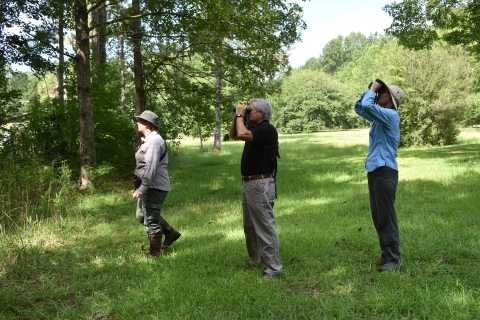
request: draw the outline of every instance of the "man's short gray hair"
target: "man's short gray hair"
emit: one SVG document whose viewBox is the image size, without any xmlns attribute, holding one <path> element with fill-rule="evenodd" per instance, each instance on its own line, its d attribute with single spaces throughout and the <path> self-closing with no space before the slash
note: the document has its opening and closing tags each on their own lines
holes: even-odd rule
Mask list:
<svg viewBox="0 0 480 320">
<path fill-rule="evenodd" d="M 265 120 L 269 120 L 272 114 L 272 108 L 271 104 L 268 100 L 259 98 L 254 98 L 249 101 L 249 104 L 253 102 L 255 102 L 255 107 L 257 111 L 263 111 L 264 113 L 264 118 Z"/>
</svg>

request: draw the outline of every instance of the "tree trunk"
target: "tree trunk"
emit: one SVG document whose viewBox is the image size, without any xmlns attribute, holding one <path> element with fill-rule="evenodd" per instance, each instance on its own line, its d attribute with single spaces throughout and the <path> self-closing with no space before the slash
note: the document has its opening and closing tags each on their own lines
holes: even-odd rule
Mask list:
<svg viewBox="0 0 480 320">
<path fill-rule="evenodd" d="M 125 67 L 125 58 L 124 45 L 125 41 L 123 33 L 119 38 L 120 44 L 120 61 L 121 67 L 120 65 L 121 71 L 121 112 L 124 113 L 126 112 L 126 88 Z"/>
<path fill-rule="evenodd" d="M 221 150 L 221 118 L 222 96 L 222 70 L 219 66 L 216 80 L 216 108 L 215 112 L 216 120 L 215 118 L 214 140 L 214 150 L 218 150 L 217 151 Z M 222 63 L 220 61 L 219 65 Z"/>
<path fill-rule="evenodd" d="M 64 105 L 64 60 L 64 17 L 63 19 L 64 12 L 63 5 L 62 1 L 59 1 L 60 11 L 58 23 L 58 39 L 59 51 L 58 60 L 59 58 L 57 73 L 57 79 L 58 83 L 57 90 L 58 97 L 62 106 Z"/>
<path fill-rule="evenodd" d="M 201 150 L 202 154 L 204 152 L 203 143 L 203 139 L 202 135 L 201 130 L 200 122 L 197 122 L 198 126 L 198 132 L 200 140 Z"/>
<path fill-rule="evenodd" d="M 139 115 L 145 110 L 146 101 L 145 84 L 143 64 L 143 59 L 141 50 L 142 48 L 142 41 L 143 35 L 141 25 L 141 18 L 138 18 L 133 21 L 133 34 L 132 38 L 133 42 L 134 64 L 134 68 L 133 69 L 134 73 L 135 93 L 135 106 L 136 114 Z M 140 13 L 140 0 L 132 0 L 132 6 L 134 13 Z"/>
<path fill-rule="evenodd" d="M 88 13 L 86 0 L 75 0 L 75 24 L 77 49 L 76 53 L 77 85 L 77 90 L 79 106 L 80 140 L 81 189 L 87 189 L 92 185 L 90 169 L 96 166 L 94 127 L 91 91 L 90 66 L 89 32 L 88 19 Z"/>
<path fill-rule="evenodd" d="M 94 56 L 96 59 L 96 65 L 102 65 L 106 63 L 106 26 L 107 14 L 106 10 L 105 1 L 102 1 L 99 7 L 91 13 L 93 23 L 95 27 L 93 29 L 93 35 L 92 39 L 94 44 Z"/>
</svg>

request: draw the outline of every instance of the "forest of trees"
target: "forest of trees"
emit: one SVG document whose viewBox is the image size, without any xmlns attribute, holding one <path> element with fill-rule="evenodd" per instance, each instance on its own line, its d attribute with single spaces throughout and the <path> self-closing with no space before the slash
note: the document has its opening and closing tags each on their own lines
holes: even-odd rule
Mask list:
<svg viewBox="0 0 480 320">
<path fill-rule="evenodd" d="M 91 184 L 91 168 L 107 163 L 119 166 L 130 166 L 133 126 L 132 117 L 146 109 L 155 111 L 162 120 L 162 134 L 168 139 L 175 139 L 181 133 L 203 135 L 215 130 L 215 149 L 220 149 L 222 120 L 231 118 L 231 105 L 252 96 L 264 96 L 272 89 L 269 83 L 288 68 L 287 49 L 299 39 L 299 30 L 306 27 L 301 17 L 302 10 L 299 5 L 277 0 L 236 1 L 222 0 L 201 1 L 149 0 L 116 1 L 58 0 L 2 0 L 0 37 L 2 42 L 0 66 L 2 71 L 2 152 L 14 159 L 35 158 L 46 161 L 66 159 L 72 167 L 80 167 L 81 188 L 88 188 Z M 43 84 L 53 72 L 56 76 L 55 92 L 44 93 L 28 91 L 31 81 L 21 81 L 32 77 L 13 72 L 9 69 L 14 63 L 29 66 Z"/>
<path fill-rule="evenodd" d="M 273 121 L 280 133 L 296 133 L 365 127 L 369 125 L 352 111 L 354 103 L 372 80 L 378 78 L 401 87 L 406 95 L 406 102 L 400 109 L 402 137 L 401 146 L 454 144 L 461 126 L 480 125 L 480 96 L 478 92 L 479 32 L 471 22 L 479 19 L 480 6 L 472 2 L 405 1 L 400 4 L 385 5 L 385 9 L 394 19 L 386 35 L 374 34 L 368 36 L 355 32 L 345 37 L 339 36 L 326 44 L 321 53 L 314 53 L 304 66 L 294 70 L 288 66 L 288 50 L 301 36 L 301 30 L 307 27 L 302 19 L 302 7 L 285 0 L 212 0 L 206 1 L 144 0 L 120 1 L 54 0 L 6 0 L 1 3 L 0 30 L 0 159 L 27 164 L 32 158 L 39 163 L 66 163 L 77 172 L 83 190 L 91 186 L 93 173 L 114 168 L 120 173 L 132 170 L 135 138 L 133 116 L 148 108 L 161 116 L 161 132 L 173 145 L 181 134 L 203 138 L 214 132 L 214 150 L 220 150 L 222 133 L 229 127 L 232 106 L 253 97 L 265 97 L 271 100 L 274 107 Z M 31 72 L 14 71 L 14 65 L 28 66 Z"/>
</svg>

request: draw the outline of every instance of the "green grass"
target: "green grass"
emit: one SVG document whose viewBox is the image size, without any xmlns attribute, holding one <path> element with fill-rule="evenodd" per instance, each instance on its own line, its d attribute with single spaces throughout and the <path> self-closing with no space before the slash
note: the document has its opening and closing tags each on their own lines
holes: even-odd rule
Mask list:
<svg viewBox="0 0 480 320">
<path fill-rule="evenodd" d="M 457 145 L 435 148 L 412 148 L 399 150 L 400 179 L 396 205 L 401 237 L 401 248 L 406 268 L 400 272 L 378 273 L 374 262 L 380 253 L 377 238 L 369 213 L 367 184 L 363 166 L 368 147 L 368 130 L 353 131 L 281 136 L 277 200 L 274 206 L 285 273 L 281 279 L 261 279 L 262 268 L 243 270 L 242 266 L 248 261 L 242 229 L 240 162 L 243 142 L 224 142 L 221 152 L 200 153 L 198 141 L 186 140 L 176 155 L 170 155 L 171 191 L 161 213 L 183 236 L 158 259 L 147 259 L 141 253 L 141 244 L 148 244 L 144 229 L 135 219 L 135 201 L 131 199 L 131 181 L 104 182 L 95 192 L 86 194 L 53 216 L 35 219 L 14 231 L 0 236 L 0 319 L 345 319 L 480 319 L 480 195 L 480 131 L 464 131 Z"/>
</svg>

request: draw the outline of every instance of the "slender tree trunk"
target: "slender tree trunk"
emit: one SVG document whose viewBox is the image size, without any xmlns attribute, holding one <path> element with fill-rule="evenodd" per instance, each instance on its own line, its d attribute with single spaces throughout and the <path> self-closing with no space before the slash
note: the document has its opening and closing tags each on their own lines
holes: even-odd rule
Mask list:
<svg viewBox="0 0 480 320">
<path fill-rule="evenodd" d="M 134 73 L 135 93 L 135 106 L 136 114 L 139 115 L 145 110 L 146 101 L 145 84 L 143 64 L 143 58 L 141 50 L 142 48 L 142 41 L 143 35 L 141 25 L 141 18 L 133 20 L 133 38 L 134 67 L 133 69 Z M 140 0 L 132 0 L 132 6 L 134 13 L 140 13 Z"/>
<path fill-rule="evenodd" d="M 222 96 L 222 70 L 219 66 L 216 81 L 216 108 L 215 112 L 216 120 L 215 118 L 214 140 L 214 150 L 218 150 L 217 151 L 221 150 L 221 118 Z M 221 63 L 221 58 L 218 64 L 220 67 Z"/>
<path fill-rule="evenodd" d="M 76 54 L 77 84 L 77 88 L 79 107 L 80 141 L 81 189 L 87 189 L 92 185 L 90 168 L 96 166 L 95 142 L 94 131 L 93 110 L 91 92 L 90 65 L 89 31 L 88 20 L 88 13 L 86 0 L 75 0 L 75 22 L 77 50 Z"/>
<path fill-rule="evenodd" d="M 61 105 L 64 105 L 64 53 L 63 55 L 64 49 L 64 19 L 63 17 L 64 13 L 63 6 L 63 2 L 59 0 L 60 12 L 58 23 L 58 34 L 59 54 L 58 58 L 59 60 L 57 72 L 57 79 L 58 83 L 57 90 L 58 97 Z"/>
<path fill-rule="evenodd" d="M 105 1 L 102 1 L 102 3 L 97 10 L 92 11 L 91 15 L 92 17 L 92 21 L 95 26 L 93 29 L 93 37 L 92 37 L 94 45 L 94 56 L 96 59 L 96 65 L 102 65 L 106 63 L 106 26 L 107 14 L 106 10 Z"/>
<path fill-rule="evenodd" d="M 121 36 L 120 34 L 120 59 L 121 67 L 120 65 L 121 71 L 121 112 L 124 113 L 126 112 L 126 90 L 125 69 L 125 58 L 124 45 L 125 41 L 123 33 Z"/>
<path fill-rule="evenodd" d="M 198 132 L 200 140 L 201 150 L 202 154 L 204 152 L 203 143 L 203 141 L 201 131 L 201 127 L 200 122 L 197 122 L 198 126 Z"/>
<path fill-rule="evenodd" d="M 5 9 L 4 9 L 6 5 L 4 0 L 0 0 L 0 39 L 3 39 L 4 21 L 4 13 Z M 4 57 L 2 56 L 0 56 L 0 65 L 3 69 L 4 67 Z M 2 43 L 0 43 L 0 52 L 3 52 L 4 50 L 4 44 Z"/>
</svg>

